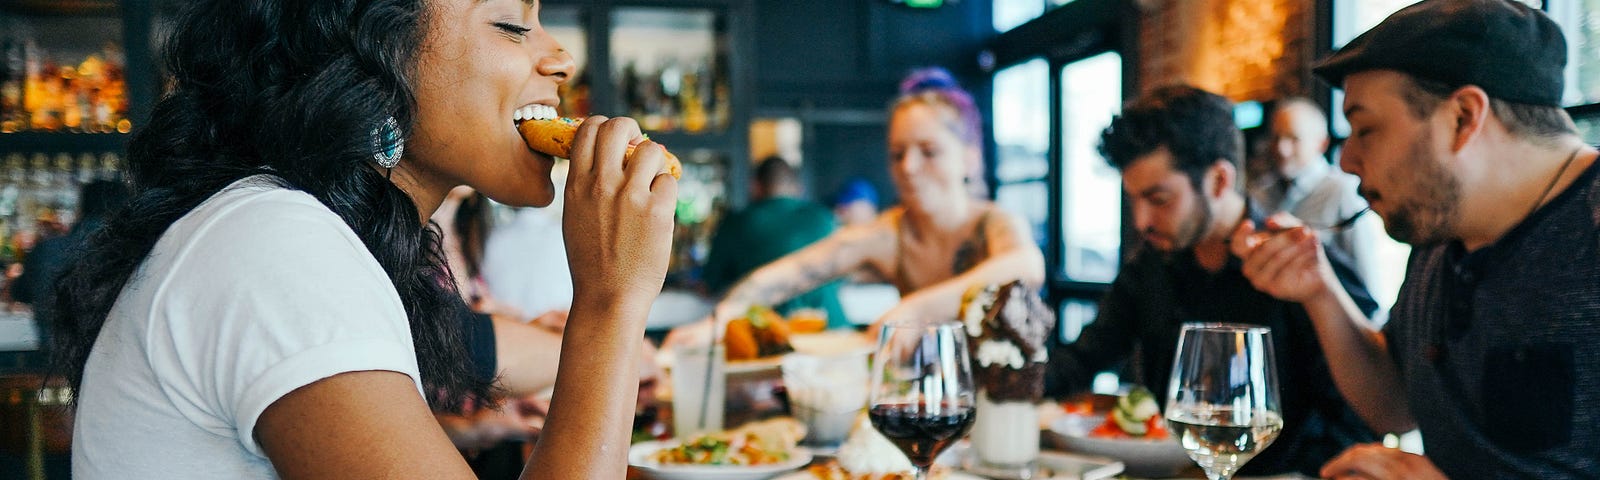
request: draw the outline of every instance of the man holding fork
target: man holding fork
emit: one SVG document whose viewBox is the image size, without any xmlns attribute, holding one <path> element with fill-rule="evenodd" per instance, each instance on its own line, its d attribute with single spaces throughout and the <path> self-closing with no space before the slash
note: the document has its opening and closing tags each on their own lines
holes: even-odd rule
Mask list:
<svg viewBox="0 0 1600 480">
<path fill-rule="evenodd" d="M 1283 300 L 1302 303 L 1311 316 L 1340 390 L 1367 422 L 1378 431 L 1421 430 L 1427 457 L 1370 445 L 1356 446 L 1327 464 L 1320 473 L 1327 478 L 1600 478 L 1600 471 L 1600 327 L 1600 177 L 1594 166 L 1597 151 L 1583 142 L 1560 104 L 1567 48 L 1558 26 L 1541 12 L 1508 0 L 1429 0 L 1401 10 L 1320 64 L 1314 72 L 1347 92 L 1343 108 L 1354 132 L 1344 145 L 1342 167 L 1361 178 L 1360 191 L 1396 239 L 1414 246 L 1399 298 L 1384 328 L 1375 329 L 1340 290 L 1314 233 L 1283 217 L 1270 222 L 1260 231 L 1247 223 L 1236 230 L 1232 244 L 1254 286 Z"/>
</svg>

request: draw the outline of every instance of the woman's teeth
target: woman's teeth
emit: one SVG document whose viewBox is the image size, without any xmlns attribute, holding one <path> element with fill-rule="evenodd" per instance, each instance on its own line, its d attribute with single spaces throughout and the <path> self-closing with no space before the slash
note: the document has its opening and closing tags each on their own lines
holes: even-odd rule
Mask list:
<svg viewBox="0 0 1600 480">
<path fill-rule="evenodd" d="M 514 111 L 514 122 L 517 123 L 528 120 L 548 120 L 557 118 L 557 113 L 555 107 L 546 105 L 535 104 L 522 107 Z"/>
</svg>

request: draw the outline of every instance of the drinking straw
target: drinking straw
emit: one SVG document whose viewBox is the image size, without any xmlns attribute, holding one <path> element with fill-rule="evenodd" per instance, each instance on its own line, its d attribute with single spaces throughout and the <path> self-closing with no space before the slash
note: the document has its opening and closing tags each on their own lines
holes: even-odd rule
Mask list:
<svg viewBox="0 0 1600 480">
<path fill-rule="evenodd" d="M 711 378 L 716 352 L 716 346 L 723 342 L 721 330 L 718 326 L 720 322 L 714 311 L 711 325 L 713 337 L 707 350 L 702 389 L 700 412 L 698 420 L 698 431 L 705 431 L 707 427 L 707 422 L 710 400 L 709 392 L 712 382 Z"/>
</svg>

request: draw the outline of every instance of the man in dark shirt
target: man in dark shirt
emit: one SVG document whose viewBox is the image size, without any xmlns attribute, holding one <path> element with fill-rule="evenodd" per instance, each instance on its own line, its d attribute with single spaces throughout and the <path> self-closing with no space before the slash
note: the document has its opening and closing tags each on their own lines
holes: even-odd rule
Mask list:
<svg viewBox="0 0 1600 480">
<path fill-rule="evenodd" d="M 829 235 L 836 228 L 833 213 L 821 204 L 799 198 L 800 192 L 799 178 L 793 167 L 780 157 L 773 156 L 765 159 L 758 165 L 751 182 L 752 203 L 746 208 L 725 218 L 716 229 L 704 270 L 704 278 L 709 289 L 719 295 L 752 271 Z M 838 299 L 839 282 L 831 282 L 774 307 L 786 315 L 799 308 L 819 309 L 827 314 L 829 327 L 850 326 Z"/>
<path fill-rule="evenodd" d="M 1353 448 L 1324 467 L 1324 478 L 1399 479 L 1477 478 L 1600 479 L 1600 371 L 1600 184 L 1595 149 L 1583 143 L 1561 105 L 1567 48 L 1557 25 L 1541 12 L 1508 0 L 1429 0 L 1398 12 L 1317 66 L 1316 74 L 1346 90 L 1345 109 L 1354 133 L 1343 146 L 1342 168 L 1361 178 L 1361 191 L 1396 239 L 1414 245 L 1400 297 L 1382 331 L 1372 328 L 1328 280 L 1331 272 L 1313 235 L 1286 222 L 1260 234 L 1245 226 L 1235 236 L 1233 248 L 1244 260 L 1244 272 L 1276 297 L 1301 301 L 1311 314 L 1341 390 L 1367 422 L 1382 431 L 1421 430 L 1427 457 L 1369 445 Z"/>
<path fill-rule="evenodd" d="M 1137 346 L 1143 374 L 1136 378 L 1164 400 L 1177 341 L 1183 322 L 1226 322 L 1270 326 L 1277 360 L 1284 430 L 1274 443 L 1242 468 L 1246 474 L 1297 472 L 1315 474 L 1322 464 L 1349 446 L 1375 438 L 1345 402 L 1333 384 L 1310 321 L 1301 305 L 1278 300 L 1255 289 L 1239 270 L 1239 261 L 1229 253 L 1229 236 L 1239 224 L 1262 221 L 1248 206 L 1239 175 L 1241 137 L 1231 118 L 1231 104 L 1220 96 L 1187 86 L 1170 86 L 1155 90 L 1127 105 L 1102 136 L 1102 153 L 1121 173 L 1125 190 L 1131 199 L 1134 223 L 1144 242 L 1118 274 L 1093 323 L 1086 327 L 1076 342 L 1052 349 L 1046 383 L 1047 395 L 1059 396 L 1086 388 L 1095 374 L 1131 357 Z M 1341 279 L 1369 313 L 1375 306 L 1352 270 L 1341 263 Z"/>
<path fill-rule="evenodd" d="M 83 185 L 80 190 L 79 218 L 67 234 L 41 241 L 26 255 L 21 274 L 10 287 L 13 300 L 31 305 L 41 336 L 42 350 L 50 347 L 55 325 L 50 310 L 54 295 L 55 281 L 60 275 L 63 268 L 79 253 L 88 237 L 100 227 L 109 216 L 125 204 L 129 195 L 126 185 L 118 181 L 106 180 L 96 180 Z M 47 355 L 48 351 L 40 350 Z"/>
</svg>

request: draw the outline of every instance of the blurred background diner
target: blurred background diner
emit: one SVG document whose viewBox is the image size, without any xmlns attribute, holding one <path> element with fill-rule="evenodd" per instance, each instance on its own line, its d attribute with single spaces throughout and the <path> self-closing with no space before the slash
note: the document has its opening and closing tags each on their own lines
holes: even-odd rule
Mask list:
<svg viewBox="0 0 1600 480">
<path fill-rule="evenodd" d="M 659 349 L 644 366 L 636 438 L 671 439 L 675 347 L 727 336 L 730 320 L 750 322 L 750 359 L 724 351 L 726 427 L 792 410 L 780 365 L 790 350 L 832 361 L 872 351 L 871 326 L 888 320 L 956 320 L 970 286 L 1023 281 L 1054 316 L 1050 347 L 1065 351 L 1101 315 L 1102 301 L 1142 240 L 1122 177 L 1100 152 L 1101 136 L 1125 103 L 1163 85 L 1185 83 L 1226 98 L 1243 143 L 1242 192 L 1260 213 L 1288 212 L 1314 225 L 1330 225 L 1366 208 L 1355 179 L 1339 170 L 1340 146 L 1353 134 L 1342 110 L 1343 92 L 1315 79 L 1310 66 L 1415 0 L 636 0 L 624 2 L 541 1 L 540 20 L 577 62 L 575 78 L 561 85 L 561 116 L 628 116 L 683 160 L 671 264 L 642 340 Z M 167 80 L 158 53 L 183 0 L 0 0 L 0 320 L 0 478 L 68 478 L 72 390 L 42 381 L 48 370 L 49 313 L 42 310 L 55 268 L 122 198 L 123 161 L 130 136 L 144 126 Z M 462 187 L 433 218 L 443 234 L 456 286 L 484 336 L 487 373 L 508 387 L 508 402 L 439 420 L 466 455 L 482 458 L 484 478 L 516 474 L 529 441 L 535 441 L 573 288 L 561 234 L 562 199 L 543 209 L 506 207 Z M 1563 103 L 1587 143 L 1600 142 L 1600 2 L 1582 0 L 1507 0 L 1525 4 L 1553 18 L 1568 42 Z M 1377 305 L 1372 319 L 1381 324 L 1398 294 L 1410 249 L 1387 236 L 1382 218 L 1370 213 L 1323 239 L 1330 254 L 1351 265 Z M 1145 359 L 1173 357 L 1122 351 L 1074 378 L 1071 398 L 1049 400 L 1058 413 L 1106 407 L 1169 368 Z M 1416 434 L 1379 431 L 1395 446 L 1418 450 Z M 784 342 L 764 339 L 769 317 L 783 321 Z M 556 186 L 564 185 L 565 165 L 557 165 Z"/>
</svg>

